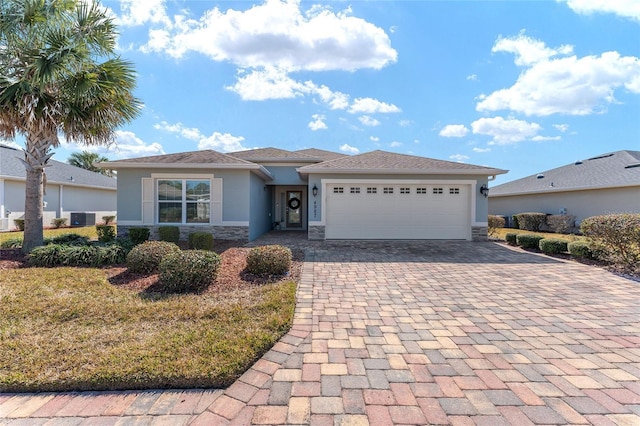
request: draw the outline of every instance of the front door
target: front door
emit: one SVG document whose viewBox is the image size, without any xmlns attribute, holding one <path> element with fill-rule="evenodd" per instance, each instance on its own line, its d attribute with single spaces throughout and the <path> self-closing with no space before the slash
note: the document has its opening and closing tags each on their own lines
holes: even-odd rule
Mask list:
<svg viewBox="0 0 640 426">
<path fill-rule="evenodd" d="M 286 207 L 286 228 L 302 228 L 302 191 L 287 191 L 286 198 L 287 202 Z"/>
</svg>

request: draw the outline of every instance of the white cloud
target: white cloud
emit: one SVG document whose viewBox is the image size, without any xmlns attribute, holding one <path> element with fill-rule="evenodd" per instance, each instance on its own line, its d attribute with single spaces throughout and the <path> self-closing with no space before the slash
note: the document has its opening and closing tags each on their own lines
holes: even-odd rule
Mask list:
<svg viewBox="0 0 640 426">
<path fill-rule="evenodd" d="M 572 56 L 539 61 L 523 71 L 514 85 L 510 88 L 498 90 L 486 96 L 481 95 L 475 109 L 479 111 L 489 111 L 508 110 L 523 113 L 527 115 L 546 116 L 553 114 L 584 115 L 604 112 L 609 104 L 618 102 L 614 96 L 615 90 L 623 88 L 632 93 L 640 94 L 640 58 L 631 56 L 622 57 L 617 51 L 603 53 L 598 56 L 592 55 L 579 58 Z"/>
<path fill-rule="evenodd" d="M 343 110 L 347 108 L 349 104 L 349 95 L 345 94 L 341 92 L 335 92 L 330 90 L 327 86 L 323 85 L 318 87 L 318 86 L 313 85 L 314 91 L 320 98 L 324 103 L 328 105 L 331 109 L 336 110 Z M 307 82 L 308 86 L 313 83 Z"/>
<path fill-rule="evenodd" d="M 215 7 L 207 11 L 197 20 L 182 14 L 174 15 L 171 25 L 165 24 L 168 37 L 165 45 L 147 44 L 146 50 L 164 52 L 178 59 L 190 52 L 197 52 L 217 61 L 228 61 L 242 67 L 267 67 L 272 66 L 290 71 L 299 70 L 323 71 L 330 70 L 355 70 L 365 68 L 379 69 L 397 60 L 397 53 L 391 46 L 390 40 L 384 30 L 362 19 L 350 15 L 350 10 L 334 12 L 328 7 L 312 6 L 305 14 L 299 0 L 267 0 L 246 10 L 222 9 Z M 129 0 L 133 4 L 145 2 Z"/>
<path fill-rule="evenodd" d="M 484 153 L 489 152 L 492 150 L 489 148 L 484 148 L 474 147 L 472 150 L 477 153 Z"/>
<path fill-rule="evenodd" d="M 349 153 L 353 154 L 357 154 L 360 152 L 358 148 L 351 146 L 347 144 L 344 144 L 339 147 L 340 151 Z"/>
<path fill-rule="evenodd" d="M 466 77 L 467 80 L 472 81 L 476 81 L 478 77 L 477 76 L 476 74 L 471 74 Z"/>
<path fill-rule="evenodd" d="M 398 122 L 399 126 L 403 127 L 407 127 L 411 125 L 412 123 L 412 121 L 407 119 L 403 119 Z"/>
<path fill-rule="evenodd" d="M 559 131 L 561 132 L 565 132 L 569 129 L 569 125 L 567 124 L 554 124 L 553 127 Z"/>
<path fill-rule="evenodd" d="M 515 54 L 515 64 L 521 66 L 529 66 L 561 54 L 566 55 L 573 53 L 573 47 L 569 45 L 565 45 L 555 49 L 547 47 L 544 42 L 532 38 L 525 35 L 522 31 L 517 37 L 505 38 L 499 37 L 493 47 L 491 52 L 507 52 Z"/>
<path fill-rule="evenodd" d="M 534 137 L 530 139 L 533 141 L 539 142 L 546 141 L 556 141 L 561 140 L 561 137 L 559 136 L 534 136 Z"/>
<path fill-rule="evenodd" d="M 158 143 L 152 143 L 148 144 L 138 137 L 132 132 L 130 131 L 116 130 L 116 142 L 107 152 L 111 151 L 115 153 L 118 158 L 132 158 L 142 156 L 160 155 L 165 153 L 162 146 Z M 91 147 L 89 148 L 99 148 L 97 147 Z"/>
<path fill-rule="evenodd" d="M 626 18 L 630 18 L 640 22 L 640 3 L 636 0 L 566 0 L 568 6 L 575 12 L 581 14 L 604 13 L 612 13 Z"/>
<path fill-rule="evenodd" d="M 522 120 L 510 119 L 506 120 L 500 116 L 489 118 L 482 118 L 471 123 L 471 127 L 474 134 L 490 135 L 493 139 L 490 145 L 502 145 L 513 144 L 534 137 L 541 130 L 541 126 L 536 123 L 530 123 Z"/>
<path fill-rule="evenodd" d="M 166 13 L 166 10 L 164 6 L 165 0 L 120 0 L 120 14 L 114 11 L 116 18 L 116 24 L 120 26 L 139 26 L 148 23 L 160 24 L 171 27 L 171 22 Z"/>
<path fill-rule="evenodd" d="M 374 142 L 378 142 L 379 141 L 379 137 L 374 136 L 370 136 L 370 138 L 369 139 Z"/>
<path fill-rule="evenodd" d="M 455 125 L 447 125 L 440 131 L 439 135 L 445 137 L 454 137 L 458 138 L 466 136 L 468 134 L 469 130 L 465 125 L 457 124 Z"/>
<path fill-rule="evenodd" d="M 356 98 L 350 107 L 349 106 L 348 112 L 355 114 L 360 113 L 368 114 L 379 113 L 394 113 L 401 112 L 400 108 L 392 104 L 388 104 L 372 98 Z"/>
<path fill-rule="evenodd" d="M 366 115 L 364 115 L 358 118 L 358 119 L 363 125 L 373 127 L 378 126 L 382 123 L 380 121 L 376 119 Z"/>
<path fill-rule="evenodd" d="M 240 74 L 237 78 L 236 83 L 232 86 L 227 86 L 226 89 L 236 93 L 244 100 L 261 101 L 271 99 L 289 99 L 311 93 L 315 90 L 313 84 L 306 84 L 298 82 L 289 77 L 287 73 L 281 70 L 271 67 L 259 70 L 253 70 L 247 74 Z"/>
<path fill-rule="evenodd" d="M 449 156 L 449 159 L 451 159 L 461 163 L 469 159 L 470 157 L 460 154 L 457 154 Z"/>
<path fill-rule="evenodd" d="M 182 123 L 170 124 L 163 120 L 162 122 L 153 126 L 156 129 L 178 134 L 186 139 L 198 142 L 198 149 L 202 150 L 207 149 L 212 149 L 217 151 L 226 152 L 240 151 L 247 149 L 241 143 L 246 139 L 241 136 L 234 136 L 228 133 L 215 132 L 209 136 L 205 136 L 199 129 L 185 127 Z"/>
<path fill-rule="evenodd" d="M 390 147 L 392 148 L 396 148 L 399 147 L 403 145 L 401 142 L 397 141 L 393 141 L 390 143 Z"/>
<path fill-rule="evenodd" d="M 323 115 L 319 114 L 313 114 L 312 117 L 313 121 L 309 122 L 308 126 L 312 131 L 323 130 L 328 128 L 324 121 L 327 118 Z"/>
</svg>

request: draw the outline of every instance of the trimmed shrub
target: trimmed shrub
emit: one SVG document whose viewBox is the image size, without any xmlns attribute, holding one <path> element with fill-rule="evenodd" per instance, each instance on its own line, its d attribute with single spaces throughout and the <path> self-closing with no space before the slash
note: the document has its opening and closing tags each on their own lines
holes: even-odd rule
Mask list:
<svg viewBox="0 0 640 426">
<path fill-rule="evenodd" d="M 538 235 L 530 234 L 517 234 L 516 241 L 517 245 L 523 248 L 535 249 L 539 249 L 539 244 L 540 240 L 544 239 L 544 237 Z"/>
<path fill-rule="evenodd" d="M 513 216 L 517 219 L 518 227 L 521 229 L 536 232 L 540 231 L 540 227 L 546 223 L 546 213 L 528 212 L 526 213 L 520 213 Z"/>
<path fill-rule="evenodd" d="M 15 237 L 16 238 L 10 238 L 0 243 L 0 248 L 21 248 L 23 243 L 23 239 Z"/>
<path fill-rule="evenodd" d="M 188 243 L 189 249 L 204 250 L 213 250 L 214 243 L 214 239 L 212 234 L 205 232 L 195 232 L 188 235 Z"/>
<path fill-rule="evenodd" d="M 136 245 L 141 244 L 148 240 L 150 235 L 150 229 L 142 227 L 136 227 L 128 229 L 128 236 L 135 246 Z"/>
<path fill-rule="evenodd" d="M 490 236 L 494 235 L 497 229 L 500 228 L 504 228 L 506 222 L 504 217 L 496 215 L 488 215 L 488 233 Z"/>
<path fill-rule="evenodd" d="M 505 239 L 508 244 L 513 245 L 517 245 L 517 233 L 508 233 L 505 235 Z"/>
<path fill-rule="evenodd" d="M 112 215 L 108 215 L 106 216 L 102 216 L 102 220 L 104 221 L 104 225 L 108 225 L 110 224 L 115 220 L 116 216 Z"/>
<path fill-rule="evenodd" d="M 30 266 L 44 267 L 65 266 L 96 266 L 123 263 L 126 257 L 126 252 L 124 248 L 116 244 L 102 245 L 76 245 L 50 244 L 45 246 L 37 247 L 30 253 L 28 262 Z"/>
<path fill-rule="evenodd" d="M 96 247 L 96 254 L 97 256 L 95 265 L 107 265 L 122 264 L 126 262 L 126 258 L 129 251 L 123 244 L 117 243 Z"/>
<path fill-rule="evenodd" d="M 45 245 L 49 244 L 72 245 L 76 245 L 76 246 L 89 244 L 89 237 L 73 233 L 64 234 L 49 238 L 45 238 L 44 243 Z"/>
<path fill-rule="evenodd" d="M 568 243 L 564 240 L 549 238 L 544 238 L 539 241 L 539 247 L 542 252 L 546 254 L 557 254 L 565 252 L 568 250 Z"/>
<path fill-rule="evenodd" d="M 16 227 L 19 231 L 24 231 L 25 223 L 25 219 L 14 219 L 14 223 Z"/>
<path fill-rule="evenodd" d="M 60 265 L 67 266 L 98 266 L 98 248 L 93 246 L 85 245 L 81 245 L 79 246 L 64 246 L 60 253 Z"/>
<path fill-rule="evenodd" d="M 171 253 L 175 253 L 180 251 L 180 249 L 176 244 L 163 241 L 147 241 L 134 247 L 127 256 L 126 263 L 130 271 L 141 273 L 151 273 L 156 271 L 163 257 Z"/>
<path fill-rule="evenodd" d="M 247 257 L 247 261 L 246 270 L 250 273 L 258 275 L 283 275 L 291 268 L 292 254 L 289 248 L 279 245 L 269 245 L 252 248 Z"/>
<path fill-rule="evenodd" d="M 590 238 L 592 251 L 601 253 L 600 255 L 593 253 L 598 257 L 602 257 L 607 258 L 615 263 L 631 268 L 638 267 L 640 263 L 640 214 L 611 214 L 591 217 L 583 220 L 581 224 L 581 230 L 583 234 Z"/>
<path fill-rule="evenodd" d="M 51 222 L 54 228 L 58 229 L 66 225 L 67 219 L 68 218 L 53 218 Z"/>
<path fill-rule="evenodd" d="M 163 257 L 159 265 L 159 281 L 162 288 L 168 292 L 195 292 L 202 291 L 214 281 L 217 275 L 221 260 L 220 256 L 214 252 L 203 250 L 187 250 L 170 253 Z"/>
<path fill-rule="evenodd" d="M 116 233 L 115 226 L 111 225 L 96 225 L 96 230 L 98 237 L 99 242 L 109 242 L 113 241 L 116 237 Z"/>
<path fill-rule="evenodd" d="M 28 263 L 30 266 L 41 267 L 50 267 L 57 266 L 61 264 L 62 253 L 65 248 L 68 247 L 60 244 L 50 244 L 48 245 L 42 246 L 34 248 L 29 254 L 28 259 Z"/>
<path fill-rule="evenodd" d="M 125 252 L 125 259 L 121 262 L 118 263 L 124 263 L 126 260 L 126 256 L 135 246 L 135 245 L 132 240 L 128 237 L 117 237 L 114 241 L 115 244 L 121 247 Z"/>
<path fill-rule="evenodd" d="M 549 228 L 556 233 L 565 234 L 570 232 L 574 228 L 575 224 L 576 217 L 573 215 L 568 215 L 550 215 L 546 218 L 546 222 Z"/>
<path fill-rule="evenodd" d="M 175 226 L 162 226 L 158 228 L 159 239 L 162 241 L 171 242 L 177 244 L 179 240 L 180 236 L 180 232 L 179 227 Z"/>
<path fill-rule="evenodd" d="M 575 257 L 583 258 L 588 259 L 593 259 L 593 253 L 591 249 L 590 244 L 586 241 L 575 241 L 568 244 L 568 250 L 571 255 Z"/>
<path fill-rule="evenodd" d="M 512 218 L 512 225 L 514 229 L 520 229 L 518 218 L 516 215 L 513 215 Z"/>
</svg>

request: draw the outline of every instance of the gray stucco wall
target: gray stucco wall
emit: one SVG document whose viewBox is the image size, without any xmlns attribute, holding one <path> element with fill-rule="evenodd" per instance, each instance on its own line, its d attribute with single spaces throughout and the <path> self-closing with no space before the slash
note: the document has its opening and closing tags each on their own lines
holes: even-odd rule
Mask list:
<svg viewBox="0 0 640 426">
<path fill-rule="evenodd" d="M 251 187 L 250 194 L 250 215 L 249 240 L 253 240 L 271 229 L 272 218 L 271 213 L 271 196 L 273 187 L 268 187 L 260 177 L 252 174 L 250 178 L 250 183 Z"/>
<path fill-rule="evenodd" d="M 640 213 L 640 187 L 629 187 L 627 188 L 620 188 L 564 192 L 527 195 L 496 197 L 489 197 L 489 213 L 498 215 L 511 216 L 515 214 L 526 212 L 540 212 L 550 214 L 559 214 L 561 209 L 566 209 L 566 214 L 575 215 L 578 223 L 588 217 L 612 213 L 625 213 L 629 212 Z"/>
<path fill-rule="evenodd" d="M 301 165 L 294 165 L 290 166 L 264 166 L 273 176 L 273 180 L 268 182 L 271 185 L 306 185 L 306 181 L 302 180 L 296 170 Z"/>
<path fill-rule="evenodd" d="M 323 198 L 321 180 L 326 179 L 346 180 L 351 179 L 369 179 L 408 180 L 463 181 L 477 181 L 476 191 L 479 191 L 480 186 L 489 182 L 487 176 L 465 175 L 456 176 L 446 175 L 346 175 L 336 174 L 318 175 L 314 174 L 309 176 L 308 186 L 310 195 L 308 199 L 309 213 L 309 221 L 322 221 L 321 213 L 322 201 Z M 488 208 L 488 199 L 482 196 L 478 193 L 476 194 L 476 215 L 474 219 L 475 222 L 487 222 Z M 312 196 L 312 189 L 315 184 L 318 189 L 318 194 L 316 198 Z"/>
</svg>

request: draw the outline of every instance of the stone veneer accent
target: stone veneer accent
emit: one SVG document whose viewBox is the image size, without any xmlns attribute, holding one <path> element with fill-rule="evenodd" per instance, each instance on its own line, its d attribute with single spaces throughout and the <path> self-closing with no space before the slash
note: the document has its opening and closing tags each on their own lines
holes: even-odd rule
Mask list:
<svg viewBox="0 0 640 426">
<path fill-rule="evenodd" d="M 325 240 L 325 226 L 309 226 L 308 231 L 308 239 L 311 240 Z"/>
<path fill-rule="evenodd" d="M 213 234 L 216 239 L 248 241 L 249 239 L 249 227 L 245 226 L 198 226 L 180 225 L 180 240 L 188 240 L 188 234 L 195 232 L 207 232 Z M 141 226 L 118 225 L 118 236 L 126 236 L 129 228 L 145 227 L 150 229 L 150 240 L 159 240 L 158 230 L 159 225 L 139 225 Z"/>
<path fill-rule="evenodd" d="M 488 239 L 488 228 L 483 226 L 473 226 L 472 229 L 472 240 L 475 241 L 487 241 Z"/>
</svg>

